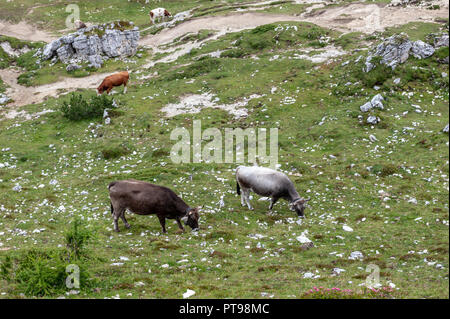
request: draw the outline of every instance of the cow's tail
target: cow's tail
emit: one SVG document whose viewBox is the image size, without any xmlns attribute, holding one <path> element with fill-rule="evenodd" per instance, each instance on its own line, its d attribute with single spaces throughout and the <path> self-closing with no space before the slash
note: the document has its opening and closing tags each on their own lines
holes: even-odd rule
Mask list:
<svg viewBox="0 0 450 319">
<path fill-rule="evenodd" d="M 236 180 L 236 186 L 237 194 L 240 195 L 241 195 L 240 188 L 240 186 L 238 182 Z"/>
</svg>

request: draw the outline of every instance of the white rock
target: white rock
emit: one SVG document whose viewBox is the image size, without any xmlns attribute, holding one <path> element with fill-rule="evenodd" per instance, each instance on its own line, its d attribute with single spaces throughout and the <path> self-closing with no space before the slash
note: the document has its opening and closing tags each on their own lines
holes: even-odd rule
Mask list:
<svg viewBox="0 0 450 319">
<path fill-rule="evenodd" d="M 195 291 L 194 290 L 186 289 L 188 290 L 184 293 L 183 294 L 183 298 L 185 299 L 190 297 L 194 295 L 195 295 Z"/>
<path fill-rule="evenodd" d="M 344 225 L 343 228 L 343 230 L 349 232 L 353 232 L 353 229 L 350 227 L 346 225 Z"/>
</svg>

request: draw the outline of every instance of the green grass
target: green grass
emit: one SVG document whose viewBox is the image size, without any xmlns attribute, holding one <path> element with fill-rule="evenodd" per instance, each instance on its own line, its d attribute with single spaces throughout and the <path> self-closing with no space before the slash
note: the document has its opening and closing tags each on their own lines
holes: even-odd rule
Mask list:
<svg viewBox="0 0 450 319">
<path fill-rule="evenodd" d="M 291 298 L 310 298 L 306 294 L 315 286 L 353 290 L 352 298 L 362 296 L 360 284 L 367 278 L 366 266 L 373 264 L 379 266 L 381 283 L 385 286 L 392 282 L 397 286 L 387 298 L 448 298 L 448 156 L 448 136 L 440 131 L 448 122 L 448 82 L 437 76 L 448 69 L 434 58 L 422 60 L 411 59 L 380 80 L 380 91 L 373 90 L 371 80 L 362 78 L 359 64 L 352 63 L 360 53 L 346 55 L 331 63 L 317 65 L 305 60 L 292 59 L 291 47 L 309 47 L 323 34 L 349 48 L 357 45 L 352 41 L 341 40 L 339 33 L 310 25 L 285 22 L 281 25 L 302 26 L 296 33 L 291 29 L 277 34 L 271 25 L 227 35 L 211 42 L 170 64 L 158 64 L 139 75 L 161 74 L 155 78 L 133 81 L 126 95 L 119 89 L 114 97 L 119 107 L 109 126 L 100 119 L 69 121 L 58 110 L 69 97 L 51 98 L 43 103 L 19 108 L 31 113 L 50 108 L 56 111 L 28 121 L 6 120 L 0 121 L 0 181 L 1 258 L 9 257 L 20 263 L 20 256 L 37 247 L 48 253 L 63 248 L 68 221 L 77 216 L 96 231 L 96 240 L 86 244 L 85 250 L 91 258 L 84 261 L 88 277 L 95 280 L 77 295 L 65 296 L 69 298 L 108 298 L 118 295 L 122 298 L 181 298 L 186 289 L 194 289 L 197 298 Z M 275 204 L 275 215 L 267 215 L 268 203 L 253 198 L 254 212 L 242 207 L 235 191 L 234 170 L 238 164 L 195 163 L 176 165 L 170 159 L 170 133 L 177 127 L 185 127 L 192 133 L 193 119 L 201 119 L 203 128 L 216 127 L 223 133 L 225 128 L 274 127 L 279 128 L 279 161 L 282 170 L 289 173 L 301 196 L 311 197 L 305 220 L 299 226 L 295 215 L 283 200 Z M 177 233 L 177 224 L 167 222 L 168 235 L 163 235 L 156 216 L 126 215 L 132 229 L 127 230 L 119 221 L 120 233 L 113 233 L 107 186 L 113 180 L 133 178 L 171 187 L 191 206 L 202 206 L 199 233 Z M 225 105 L 257 93 L 265 96 L 248 102 L 249 117 L 237 120 L 223 110 L 206 109 L 199 113 L 165 118 L 161 108 L 185 95 L 211 92 Z M 386 96 L 385 110 L 374 112 L 383 121 L 375 127 L 358 122 L 359 107 L 378 92 Z M 40 295 L 5 279 L 0 279 L 2 298 L 16 298 L 25 290 L 27 298 Z M 306 230 L 315 247 L 305 251 L 295 238 Z M 198 58 L 217 49 L 245 53 L 218 58 Z M 58 68 L 42 68 L 43 76 L 56 76 Z M 348 255 L 355 251 L 363 252 L 363 260 L 351 260 Z M 321 276 L 315 279 L 303 278 L 307 271 Z M 64 290 L 51 291 L 49 297 L 63 296 Z M 92 97 L 93 91 L 79 90 L 84 98 Z M 399 75 L 402 79 L 400 85 L 394 86 L 391 81 Z M 415 113 L 413 105 L 421 105 L 422 113 Z M 346 270 L 338 275 L 333 274 L 334 267 Z M 220 209 L 218 203 L 222 195 L 226 205 Z M 353 227 L 353 232 L 343 231 L 344 224 Z M 285 103 L 286 96 L 295 99 L 294 104 Z M 375 135 L 379 142 L 369 142 L 369 135 Z M 20 192 L 12 190 L 16 183 L 23 188 Z M 278 43 L 269 38 L 279 36 Z M 380 294 L 369 298 L 386 298 Z M 265 236 L 256 240 L 255 233 Z M 283 58 L 270 60 L 276 54 Z"/>
</svg>

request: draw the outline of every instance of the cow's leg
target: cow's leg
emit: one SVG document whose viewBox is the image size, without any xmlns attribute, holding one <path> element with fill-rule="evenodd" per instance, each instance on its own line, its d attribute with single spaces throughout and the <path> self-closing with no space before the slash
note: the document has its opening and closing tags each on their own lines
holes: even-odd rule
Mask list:
<svg viewBox="0 0 450 319">
<path fill-rule="evenodd" d="M 245 201 L 247 205 L 250 210 L 253 210 L 253 208 L 250 203 L 249 198 L 250 191 L 249 189 L 245 189 L 244 191 L 243 189 L 244 197 Z"/>
<path fill-rule="evenodd" d="M 182 225 L 179 217 L 177 217 L 176 220 L 177 223 L 179 228 L 183 231 L 184 231 L 184 227 Z"/>
<path fill-rule="evenodd" d="M 121 217 L 125 210 L 125 208 L 119 207 L 115 207 L 114 210 L 113 218 L 114 222 L 114 229 L 117 233 L 118 232 L 120 231 L 118 225 L 118 221 L 119 217 Z"/>
<path fill-rule="evenodd" d="M 124 89 L 123 93 L 126 94 L 127 92 L 127 83 L 129 81 L 124 82 Z"/>
<path fill-rule="evenodd" d="M 125 213 L 126 211 L 124 208 L 123 212 L 120 217 L 124 223 L 126 228 L 129 229 L 131 227 L 127 221 L 125 217 Z"/>
<path fill-rule="evenodd" d="M 245 189 L 241 187 L 241 205 L 243 206 L 247 205 L 245 203 Z"/>
<path fill-rule="evenodd" d="M 158 215 L 158 218 L 162 227 L 162 231 L 163 233 L 167 233 L 165 226 L 165 216 Z"/>
<path fill-rule="evenodd" d="M 269 211 L 270 209 L 270 212 L 273 208 L 273 205 L 277 202 L 279 198 L 273 197 L 272 197 L 270 201 Z"/>
<path fill-rule="evenodd" d="M 106 92 L 107 92 L 108 96 L 113 87 L 112 86 L 108 88 Z"/>
</svg>

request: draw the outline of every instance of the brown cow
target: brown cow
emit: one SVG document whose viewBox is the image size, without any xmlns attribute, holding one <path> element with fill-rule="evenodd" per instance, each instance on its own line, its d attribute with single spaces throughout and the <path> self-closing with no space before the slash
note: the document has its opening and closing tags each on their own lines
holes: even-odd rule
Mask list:
<svg viewBox="0 0 450 319">
<path fill-rule="evenodd" d="M 124 89 L 123 93 L 125 94 L 127 91 L 127 83 L 129 79 L 129 75 L 128 71 L 124 71 L 105 77 L 105 78 L 97 89 L 98 94 L 103 94 L 104 90 L 105 91 L 109 94 L 113 87 L 118 86 L 124 85 Z"/>
<path fill-rule="evenodd" d="M 163 233 L 166 233 L 165 223 L 165 219 L 175 219 L 180 229 L 184 230 L 181 221 L 183 221 L 195 231 L 199 228 L 198 224 L 200 208 L 192 208 L 188 205 L 178 196 L 173 191 L 166 187 L 156 185 L 141 181 L 131 179 L 112 182 L 108 186 L 111 203 L 111 212 L 113 216 L 114 224 L 114 231 L 119 232 L 118 219 L 121 218 L 124 223 L 126 228 L 130 228 L 130 226 L 125 218 L 125 213 L 126 209 L 136 214 L 143 215 L 156 214 L 161 224 Z"/>
</svg>

